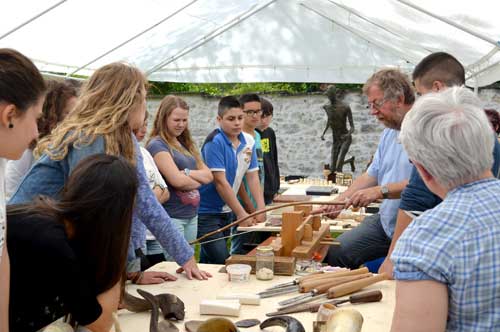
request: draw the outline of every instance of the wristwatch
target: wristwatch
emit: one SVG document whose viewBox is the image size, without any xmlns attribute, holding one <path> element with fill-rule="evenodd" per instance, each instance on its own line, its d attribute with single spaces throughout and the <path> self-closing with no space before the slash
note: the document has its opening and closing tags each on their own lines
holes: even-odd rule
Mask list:
<svg viewBox="0 0 500 332">
<path fill-rule="evenodd" d="M 184 171 L 185 175 L 188 176 L 190 175 L 190 169 L 189 168 L 185 168 Z"/>
<path fill-rule="evenodd" d="M 382 197 L 385 199 L 389 198 L 389 188 L 385 185 L 381 187 L 381 189 Z"/>
</svg>

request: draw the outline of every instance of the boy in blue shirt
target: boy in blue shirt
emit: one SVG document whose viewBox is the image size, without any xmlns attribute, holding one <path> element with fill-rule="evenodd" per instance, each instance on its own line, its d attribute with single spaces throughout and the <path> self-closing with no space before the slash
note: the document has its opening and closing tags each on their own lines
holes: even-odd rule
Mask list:
<svg viewBox="0 0 500 332">
<path fill-rule="evenodd" d="M 202 148 L 202 156 L 206 164 L 213 174 L 215 181 L 200 188 L 201 197 L 198 220 L 198 237 L 220 228 L 232 222 L 235 218 L 240 219 L 247 216 L 248 214 L 238 200 L 236 195 L 242 182 L 243 176 L 246 176 L 251 194 L 256 197 L 258 206 L 264 206 L 260 187 L 255 142 L 252 136 L 242 132 L 243 120 L 244 115 L 243 110 L 239 102 L 235 97 L 229 96 L 222 98 L 219 103 L 217 119 L 220 127 L 207 136 Z M 200 263 L 223 264 L 229 255 L 225 241 L 220 240 L 202 244 L 200 254 Z M 247 226 L 264 221 L 266 215 L 260 215 L 244 222 L 240 225 Z M 206 239 L 208 241 L 220 238 L 229 235 L 229 229 L 225 232 L 216 234 Z"/>
</svg>

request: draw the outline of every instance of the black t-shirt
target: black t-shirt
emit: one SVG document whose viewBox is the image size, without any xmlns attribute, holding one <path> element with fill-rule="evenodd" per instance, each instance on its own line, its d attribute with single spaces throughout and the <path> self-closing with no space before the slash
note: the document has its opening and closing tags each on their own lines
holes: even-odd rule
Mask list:
<svg viewBox="0 0 500 332">
<path fill-rule="evenodd" d="M 259 131 L 261 138 L 262 152 L 263 150 L 264 168 L 265 175 L 264 194 L 267 199 L 272 199 L 273 197 L 278 191 L 280 187 L 280 176 L 278 162 L 278 155 L 275 132 L 272 128 L 268 127 L 263 131 Z"/>
<path fill-rule="evenodd" d="M 81 325 L 87 325 L 97 320 L 103 310 L 97 301 L 97 293 L 92 272 L 82 267 L 79 263 L 78 256 L 67 236 L 63 225 L 53 220 L 49 217 L 31 216 L 24 214 L 7 216 L 8 232 L 7 237 L 11 268 L 10 297 L 10 331 L 36 331 L 69 313 Z"/>
</svg>

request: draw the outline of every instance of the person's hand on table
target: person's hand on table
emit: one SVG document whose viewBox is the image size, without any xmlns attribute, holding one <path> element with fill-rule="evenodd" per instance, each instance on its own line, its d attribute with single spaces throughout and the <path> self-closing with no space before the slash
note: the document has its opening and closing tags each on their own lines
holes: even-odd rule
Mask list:
<svg viewBox="0 0 500 332">
<path fill-rule="evenodd" d="M 346 205 L 348 206 L 352 205 L 354 207 L 365 207 L 378 199 L 382 198 L 382 193 L 379 187 L 372 187 L 370 188 L 364 189 L 356 191 L 349 199 Z"/>
<path fill-rule="evenodd" d="M 145 271 L 143 272 L 136 272 L 128 273 L 128 278 L 135 284 L 147 285 L 150 284 L 158 284 L 162 283 L 166 281 L 174 281 L 178 278 L 166 272 L 154 271 Z"/>
<path fill-rule="evenodd" d="M 254 217 L 256 221 L 256 223 L 261 223 L 266 221 L 266 213 L 263 213 L 259 214 Z"/>
<path fill-rule="evenodd" d="M 195 261 L 194 256 L 193 256 L 181 267 L 176 270 L 177 273 L 180 273 L 185 272 L 188 279 L 191 280 L 194 278 L 200 280 L 206 280 L 212 276 L 210 273 L 199 269 Z"/>
<path fill-rule="evenodd" d="M 145 271 L 141 280 L 138 281 L 137 284 L 143 284 L 141 285 L 152 284 L 158 284 L 162 283 L 166 281 L 174 281 L 178 278 L 173 275 L 166 272 L 154 271 Z"/>
<path fill-rule="evenodd" d="M 248 219 L 240 223 L 239 226 L 246 227 L 248 227 L 253 226 L 257 224 L 257 222 L 254 217 L 250 218 L 248 218 Z M 249 215 L 246 211 L 236 215 L 237 221 L 249 216 L 247 215 Z"/>
<path fill-rule="evenodd" d="M 386 273 L 389 277 L 389 279 L 393 280 L 393 269 L 394 267 L 391 260 L 390 261 L 390 256 L 387 256 L 379 268 L 378 272 L 379 274 L 384 273 Z"/>
<path fill-rule="evenodd" d="M 322 205 L 318 208 L 312 211 L 311 213 L 314 214 L 320 214 L 320 213 L 328 217 L 329 218 L 334 219 L 340 214 L 342 210 L 346 208 L 346 204 L 340 204 L 338 205 Z M 346 198 L 342 197 L 343 196 L 338 196 L 333 202 L 343 203 L 347 202 Z"/>
</svg>

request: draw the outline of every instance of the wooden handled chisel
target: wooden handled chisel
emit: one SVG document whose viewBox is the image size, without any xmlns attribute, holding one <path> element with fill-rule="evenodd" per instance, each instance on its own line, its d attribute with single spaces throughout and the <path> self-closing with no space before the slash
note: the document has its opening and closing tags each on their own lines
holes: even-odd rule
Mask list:
<svg viewBox="0 0 500 332">
<path fill-rule="evenodd" d="M 343 299 L 331 300 L 318 303 L 302 304 L 291 307 L 290 308 L 266 314 L 269 317 L 301 312 L 317 312 L 322 304 L 330 303 L 336 306 L 343 303 L 349 302 L 353 304 L 360 303 L 379 302 L 383 296 L 381 290 L 374 290 L 351 295 L 348 299 Z"/>
</svg>

